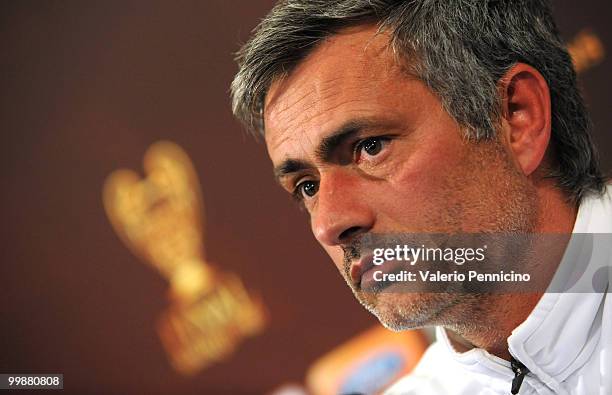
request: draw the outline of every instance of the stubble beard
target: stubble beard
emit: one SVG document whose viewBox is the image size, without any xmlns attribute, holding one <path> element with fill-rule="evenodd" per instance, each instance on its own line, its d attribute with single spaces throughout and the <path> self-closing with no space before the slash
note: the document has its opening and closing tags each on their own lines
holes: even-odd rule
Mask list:
<svg viewBox="0 0 612 395">
<path fill-rule="evenodd" d="M 447 233 L 455 233 L 466 232 L 462 227 L 462 221 L 471 218 L 480 219 L 480 232 L 487 233 L 530 233 L 535 231 L 538 215 L 538 198 L 536 189 L 528 180 L 513 167 L 503 147 L 497 143 L 491 143 L 490 147 L 473 150 L 478 157 L 464 174 L 481 174 L 481 179 L 469 182 L 464 179 L 450 180 L 452 185 L 447 185 L 446 190 L 455 191 L 455 197 L 470 193 L 477 203 L 470 207 L 470 201 L 450 198 L 446 201 L 447 215 L 429 219 L 429 223 L 445 223 Z M 489 294 L 460 292 L 454 291 L 442 293 L 411 293 L 397 289 L 401 287 L 393 285 L 384 289 L 366 292 L 350 282 L 350 268 L 351 260 L 359 256 L 359 244 L 344 250 L 343 276 L 359 302 L 387 328 L 396 331 L 439 325 L 451 328 L 459 333 L 488 325 L 487 318 L 494 307 L 491 301 L 497 296 Z M 450 218 L 447 213 L 464 212 L 463 219 L 444 222 L 445 217 Z M 485 164 L 489 170 L 496 164 L 499 171 L 481 172 Z"/>
</svg>

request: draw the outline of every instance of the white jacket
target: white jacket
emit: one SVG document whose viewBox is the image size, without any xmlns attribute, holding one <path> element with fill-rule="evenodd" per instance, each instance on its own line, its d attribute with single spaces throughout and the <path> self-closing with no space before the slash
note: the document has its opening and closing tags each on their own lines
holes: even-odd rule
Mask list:
<svg viewBox="0 0 612 395">
<path fill-rule="evenodd" d="M 612 188 L 609 186 L 605 197 L 587 197 L 581 202 L 573 233 L 593 233 L 592 244 L 582 250 L 581 254 L 588 254 L 586 270 L 582 273 L 576 271 L 566 253 L 558 271 L 564 270 L 580 280 L 568 293 L 545 293 L 527 319 L 513 331 L 508 340 L 509 351 L 514 358 L 524 364 L 529 371 L 521 385 L 519 394 L 612 395 L 612 292 L 610 288 L 612 272 Z M 406 395 L 410 394 L 429 395 L 474 395 L 511 394 L 511 382 L 515 376 L 508 361 L 495 356 L 482 349 L 473 349 L 462 354 L 454 350 L 442 328 L 436 328 L 437 340 L 430 346 L 413 372 L 386 391 L 384 395 Z M 600 284 L 596 287 L 606 292 L 576 292 L 581 286 L 592 289 L 594 280 Z"/>
</svg>

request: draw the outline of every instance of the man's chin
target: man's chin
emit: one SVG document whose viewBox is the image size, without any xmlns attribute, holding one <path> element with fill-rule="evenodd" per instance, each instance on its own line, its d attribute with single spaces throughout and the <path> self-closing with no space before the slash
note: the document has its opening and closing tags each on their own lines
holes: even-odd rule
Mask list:
<svg viewBox="0 0 612 395">
<path fill-rule="evenodd" d="M 364 307 L 378 318 L 382 325 L 391 330 L 395 331 L 399 331 L 443 324 L 450 318 L 446 316 L 450 309 L 458 303 L 459 295 L 446 293 L 421 293 L 393 292 L 392 286 L 382 291 L 375 293 L 360 293 L 355 295 Z"/>
</svg>

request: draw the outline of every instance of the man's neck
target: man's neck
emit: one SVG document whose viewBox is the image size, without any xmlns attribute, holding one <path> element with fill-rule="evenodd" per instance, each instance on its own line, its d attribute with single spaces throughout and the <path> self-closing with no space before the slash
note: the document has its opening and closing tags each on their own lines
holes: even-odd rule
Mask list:
<svg viewBox="0 0 612 395">
<path fill-rule="evenodd" d="M 485 311 L 479 307 L 478 314 L 474 314 L 471 321 L 461 325 L 447 327 L 447 333 L 454 348 L 459 352 L 464 352 L 475 347 L 485 349 L 490 353 L 504 359 L 509 360 L 510 356 L 508 349 L 507 339 L 515 328 L 525 321 L 537 304 L 544 292 L 542 289 L 541 292 L 488 295 L 486 302 L 483 301 L 482 306 L 487 306 Z M 538 190 L 540 208 L 535 233 L 546 234 L 571 234 L 577 217 L 577 208 L 568 202 L 564 194 L 548 182 L 543 185 L 539 185 Z M 555 265 L 551 273 L 556 272 L 560 259 L 550 263 Z M 561 253 L 560 258 L 565 248 L 563 244 Z M 547 254 L 551 251 L 543 251 Z"/>
<path fill-rule="evenodd" d="M 449 339 L 454 349 L 459 352 L 466 352 L 475 347 L 485 349 L 489 353 L 510 361 L 510 355 L 508 349 L 507 339 L 515 328 L 521 324 L 528 316 L 541 298 L 542 293 L 520 293 L 518 294 L 500 294 L 487 296 L 487 305 L 491 307 L 486 314 L 486 321 L 480 317 L 475 317 L 474 322 L 450 328 L 446 328 Z"/>
</svg>

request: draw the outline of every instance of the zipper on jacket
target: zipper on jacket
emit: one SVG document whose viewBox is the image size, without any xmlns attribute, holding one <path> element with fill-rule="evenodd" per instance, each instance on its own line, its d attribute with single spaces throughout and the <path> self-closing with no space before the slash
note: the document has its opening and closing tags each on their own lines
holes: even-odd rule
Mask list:
<svg viewBox="0 0 612 395">
<path fill-rule="evenodd" d="M 511 368 L 515 375 L 512 381 L 511 392 L 513 395 L 518 394 L 523 381 L 526 374 L 529 373 L 529 369 L 522 363 L 511 356 Z"/>
</svg>

